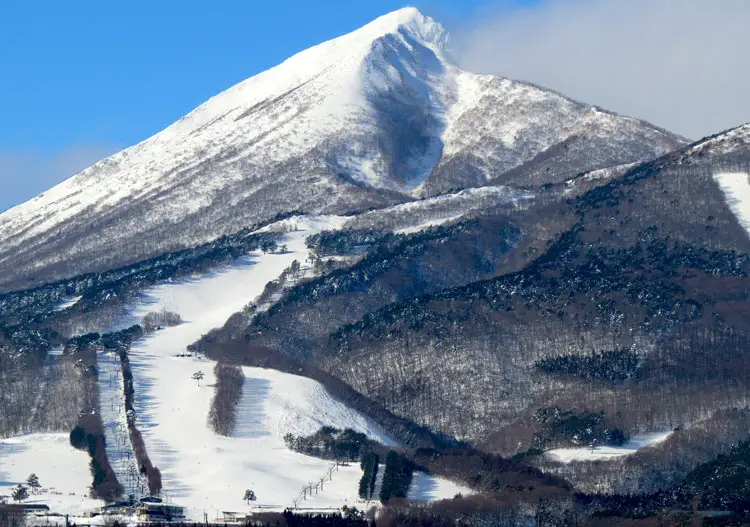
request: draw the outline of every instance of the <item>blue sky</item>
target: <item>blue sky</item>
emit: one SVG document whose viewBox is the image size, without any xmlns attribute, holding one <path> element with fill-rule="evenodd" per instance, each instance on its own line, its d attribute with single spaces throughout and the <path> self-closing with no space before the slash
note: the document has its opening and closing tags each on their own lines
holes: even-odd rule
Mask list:
<svg viewBox="0 0 750 527">
<path fill-rule="evenodd" d="M 161 130 L 211 96 L 244 79 L 277 64 L 293 53 L 360 27 L 380 15 L 411 4 L 449 23 L 468 19 L 483 5 L 527 0 L 434 0 L 410 3 L 397 0 L 358 1 L 346 0 L 243 0 L 184 1 L 166 0 L 93 1 L 61 2 L 57 0 L 7 0 L 0 9 L 0 117 L 0 211 L 34 195 L 103 156 L 144 139 Z"/>
</svg>

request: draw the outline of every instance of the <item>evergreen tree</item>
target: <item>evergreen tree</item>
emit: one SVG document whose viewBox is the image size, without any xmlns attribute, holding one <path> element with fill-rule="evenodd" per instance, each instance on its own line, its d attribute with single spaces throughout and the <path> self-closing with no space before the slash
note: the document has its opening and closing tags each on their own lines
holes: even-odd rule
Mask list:
<svg viewBox="0 0 750 527">
<path fill-rule="evenodd" d="M 24 485 L 20 484 L 15 488 L 13 489 L 12 494 L 12 498 L 17 502 L 21 502 L 29 497 L 29 493 L 27 488 Z"/>
<path fill-rule="evenodd" d="M 380 498 L 383 503 L 387 503 L 392 498 L 406 498 L 411 484 L 413 473 L 413 466 L 411 461 L 405 456 L 394 451 L 390 451 L 386 459 L 385 470 L 380 494 Z"/>
<path fill-rule="evenodd" d="M 361 467 L 364 472 L 359 484 L 359 496 L 363 499 L 370 500 L 373 496 L 377 474 L 379 466 L 379 456 L 371 451 L 364 456 L 361 463 Z"/>
<path fill-rule="evenodd" d="M 32 494 L 36 494 L 41 487 L 38 476 L 34 473 L 29 475 L 26 481 L 27 485 L 31 488 Z"/>
</svg>

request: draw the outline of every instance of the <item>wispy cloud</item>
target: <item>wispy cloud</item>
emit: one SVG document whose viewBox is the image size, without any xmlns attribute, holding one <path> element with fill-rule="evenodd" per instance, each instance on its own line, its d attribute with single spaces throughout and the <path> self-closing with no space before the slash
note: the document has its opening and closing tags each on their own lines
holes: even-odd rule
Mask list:
<svg viewBox="0 0 750 527">
<path fill-rule="evenodd" d="M 647 120 L 692 138 L 697 138 L 750 121 L 750 81 L 748 24 L 750 20 L 750 0 L 541 0 L 525 7 L 486 8 L 474 24 L 455 33 L 454 42 L 458 59 L 467 69 L 530 81 L 556 90 L 583 101 Z"/>
<path fill-rule="evenodd" d="M 0 212 L 29 199 L 89 166 L 95 162 L 117 151 L 118 147 L 103 145 L 78 145 L 69 147 L 55 154 L 49 154 L 33 150 L 24 150 L 20 151 L 10 150 L 0 151 Z"/>
</svg>

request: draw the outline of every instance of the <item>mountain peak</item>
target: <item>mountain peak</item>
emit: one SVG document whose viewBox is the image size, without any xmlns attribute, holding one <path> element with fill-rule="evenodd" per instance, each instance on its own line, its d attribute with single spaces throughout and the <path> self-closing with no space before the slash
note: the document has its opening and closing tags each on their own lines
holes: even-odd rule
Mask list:
<svg viewBox="0 0 750 527">
<path fill-rule="evenodd" d="M 421 13 L 416 7 L 406 7 L 381 16 L 353 33 L 354 34 L 362 33 L 363 37 L 366 33 L 369 38 L 374 39 L 393 33 L 405 32 L 424 43 L 433 45 L 439 48 L 443 48 L 447 45 L 448 36 L 446 31 L 440 23 Z"/>
<path fill-rule="evenodd" d="M 116 265 L 149 258 L 168 250 L 191 247 L 290 210 L 333 213 L 383 206 L 450 189 L 484 185 L 491 181 L 527 185 L 565 179 L 580 172 L 651 159 L 683 143 L 642 122 L 605 114 L 537 87 L 498 78 L 471 74 L 451 63 L 444 52 L 448 34 L 440 24 L 411 7 L 385 15 L 348 34 L 301 51 L 274 68 L 258 74 L 218 94 L 160 133 L 87 169 L 33 199 L 0 214 L 0 269 L 15 269 L 17 274 L 0 276 L 0 289 L 14 279 L 25 280 L 54 268 L 73 246 L 82 263 L 74 272 L 88 272 L 114 263 L 113 251 L 118 251 Z M 496 179 L 516 169 L 516 180 Z M 567 161 L 557 163 L 564 148 Z M 85 235 L 96 227 L 99 236 Z M 129 249 L 137 239 L 138 253 Z"/>
</svg>

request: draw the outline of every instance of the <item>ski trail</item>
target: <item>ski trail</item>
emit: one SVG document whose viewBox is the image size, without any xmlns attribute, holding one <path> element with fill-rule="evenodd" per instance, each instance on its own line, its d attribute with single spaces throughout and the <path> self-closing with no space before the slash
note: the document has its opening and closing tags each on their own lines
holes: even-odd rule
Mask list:
<svg viewBox="0 0 750 527">
<path fill-rule="evenodd" d="M 750 234 L 750 174 L 739 172 L 737 173 L 719 173 L 714 175 L 714 179 L 721 189 L 725 196 L 726 203 L 736 217 L 741 226 Z"/>
<path fill-rule="evenodd" d="M 98 376 L 98 384 L 100 395 L 100 414 L 105 428 L 106 450 L 109 461 L 117 477 L 118 481 L 124 488 L 123 496 L 127 498 L 130 495 L 139 496 L 147 486 L 145 481 L 138 468 L 127 425 L 124 391 L 124 384 L 120 360 L 115 352 L 106 353 L 101 351 L 97 356 Z"/>
</svg>

